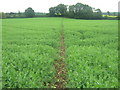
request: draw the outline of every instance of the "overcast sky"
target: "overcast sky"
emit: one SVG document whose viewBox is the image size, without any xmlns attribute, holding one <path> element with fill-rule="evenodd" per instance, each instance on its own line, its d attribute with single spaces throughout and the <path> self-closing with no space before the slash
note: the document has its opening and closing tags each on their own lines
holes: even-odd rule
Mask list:
<svg viewBox="0 0 120 90">
<path fill-rule="evenodd" d="M 78 2 L 81 3 L 89 5 L 97 9 L 98 8 L 99 8 L 104 12 L 109 11 L 113 12 L 117 12 L 118 10 L 118 1 L 120 1 L 120 0 L 1 0 L 0 3 L 0 12 L 17 12 L 19 11 L 24 12 L 26 8 L 31 7 L 36 11 L 34 12 L 49 12 L 49 8 L 57 5 L 61 3 L 68 5 L 72 5 L 78 3 Z"/>
</svg>

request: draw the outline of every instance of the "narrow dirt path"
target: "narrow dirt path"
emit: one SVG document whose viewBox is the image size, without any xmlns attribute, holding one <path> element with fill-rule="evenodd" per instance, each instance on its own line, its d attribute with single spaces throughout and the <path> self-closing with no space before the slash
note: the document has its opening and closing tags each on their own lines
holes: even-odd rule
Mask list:
<svg viewBox="0 0 120 90">
<path fill-rule="evenodd" d="M 60 34 L 60 51 L 59 56 L 60 56 L 59 60 L 56 60 L 55 62 L 56 76 L 57 82 L 55 83 L 55 87 L 58 88 L 65 88 L 66 80 L 66 74 L 67 72 L 65 67 L 66 65 L 65 64 L 65 60 L 64 62 L 65 58 L 65 49 L 64 36 L 64 29 L 63 20 L 62 20 Z"/>
</svg>

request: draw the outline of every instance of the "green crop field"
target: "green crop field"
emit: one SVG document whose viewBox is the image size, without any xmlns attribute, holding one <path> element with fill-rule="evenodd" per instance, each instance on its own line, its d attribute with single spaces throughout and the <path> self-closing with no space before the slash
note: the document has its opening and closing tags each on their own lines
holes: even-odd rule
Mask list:
<svg viewBox="0 0 120 90">
<path fill-rule="evenodd" d="M 68 71 L 68 82 L 67 87 L 76 88 L 76 87 L 79 88 L 94 88 L 98 87 L 103 88 L 101 87 L 108 88 L 113 88 L 118 86 L 118 80 L 117 76 L 118 62 L 118 32 L 117 27 L 118 29 L 117 22 L 117 21 L 97 20 L 74 20 L 68 19 L 64 21 L 65 38 L 65 42 L 67 50 L 67 56 L 66 60 Z"/>
<path fill-rule="evenodd" d="M 2 32 L 2 61 L 3 66 L 2 70 L 3 78 L 2 87 L 5 88 L 47 88 L 52 87 L 50 88 L 55 88 L 55 84 L 58 80 L 56 78 L 56 68 L 54 67 L 55 61 L 59 60 L 60 56 L 59 57 L 60 49 L 60 33 L 61 27 L 64 32 L 65 54 L 65 59 L 64 59 L 66 67 L 67 75 L 66 83 L 65 87 L 70 88 L 117 88 L 118 86 L 118 28 L 118 20 L 82 20 L 78 19 L 58 18 L 48 18 L 35 18 L 13 19 L 3 19 Z M 63 24 L 63 27 L 60 25 Z"/>
</svg>

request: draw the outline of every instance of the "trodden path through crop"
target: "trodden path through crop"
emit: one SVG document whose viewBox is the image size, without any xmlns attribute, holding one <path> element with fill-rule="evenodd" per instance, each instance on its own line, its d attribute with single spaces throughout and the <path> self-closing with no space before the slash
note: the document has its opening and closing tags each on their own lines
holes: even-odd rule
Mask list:
<svg viewBox="0 0 120 90">
<path fill-rule="evenodd" d="M 65 88 L 65 84 L 67 83 L 66 80 L 66 76 L 67 72 L 65 66 L 66 66 L 65 63 L 65 49 L 64 36 L 64 29 L 63 20 L 62 20 L 60 34 L 60 50 L 59 48 L 60 52 L 59 55 L 60 56 L 59 60 L 56 60 L 55 62 L 55 66 L 54 64 L 56 71 L 56 76 L 57 82 L 55 83 L 55 87 L 58 88 Z"/>
</svg>

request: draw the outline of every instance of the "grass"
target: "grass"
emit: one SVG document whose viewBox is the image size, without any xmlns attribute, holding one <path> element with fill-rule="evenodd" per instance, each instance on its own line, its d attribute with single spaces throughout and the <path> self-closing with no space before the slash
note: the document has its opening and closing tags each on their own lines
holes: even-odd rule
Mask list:
<svg viewBox="0 0 120 90">
<path fill-rule="evenodd" d="M 44 88 L 55 87 L 56 77 L 55 79 L 56 74 L 56 70 L 54 66 L 55 61 L 59 59 L 59 49 L 61 22 L 62 18 L 28 18 L 26 19 L 3 19 L 3 47 L 2 46 L 3 54 L 3 77 L 4 81 L 3 84 L 3 88 Z M 63 22 L 64 28 L 64 36 L 65 40 L 66 56 L 65 60 L 67 71 L 67 82 L 66 87 L 71 88 L 114 88 L 118 87 L 118 82 L 117 77 L 118 71 L 117 69 L 118 65 L 117 61 L 118 55 L 118 39 L 117 20 L 82 20 L 70 19 L 64 18 Z"/>
</svg>

